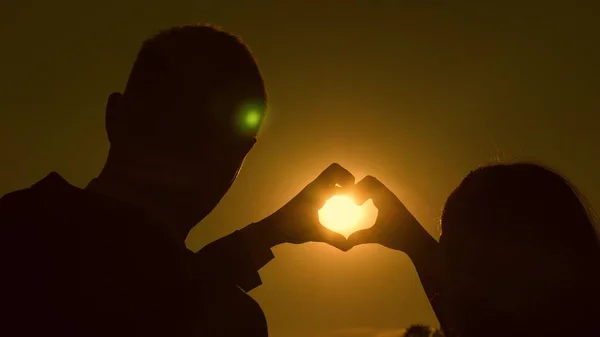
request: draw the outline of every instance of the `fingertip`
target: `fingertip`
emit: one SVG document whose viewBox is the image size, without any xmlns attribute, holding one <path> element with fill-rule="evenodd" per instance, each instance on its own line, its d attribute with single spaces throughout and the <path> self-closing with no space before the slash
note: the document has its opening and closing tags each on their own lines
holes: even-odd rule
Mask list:
<svg viewBox="0 0 600 337">
<path fill-rule="evenodd" d="M 337 184 L 341 186 L 348 185 L 352 185 L 356 182 L 354 175 L 349 171 L 338 163 L 332 163 L 328 168 L 323 171 L 322 176 L 325 179 L 329 180 L 333 180 L 334 184 Z"/>
<path fill-rule="evenodd" d="M 354 190 L 349 188 L 348 189 L 344 191 L 352 201 L 354 203 L 359 206 L 361 206 L 367 201 L 371 198 L 370 197 L 361 193 L 356 193 L 358 192 Z"/>
<path fill-rule="evenodd" d="M 349 236 L 347 240 L 351 246 L 354 246 L 362 244 L 371 242 L 370 234 L 367 228 L 366 230 L 361 230 L 353 233 Z"/>
<path fill-rule="evenodd" d="M 359 185 L 364 185 L 372 187 L 372 186 L 377 185 L 378 185 L 379 180 L 373 176 L 369 175 L 368 175 L 364 177 L 356 184 Z"/>
<path fill-rule="evenodd" d="M 356 245 L 360 244 L 360 243 L 357 237 L 352 235 L 348 237 L 348 241 L 349 243 L 352 247 Z"/>
<path fill-rule="evenodd" d="M 323 238 L 325 239 L 322 241 L 337 248 L 341 250 L 346 251 L 348 248 L 348 239 L 341 234 L 326 228 L 324 228 Z"/>
<path fill-rule="evenodd" d="M 348 251 L 351 247 L 351 245 L 347 242 L 345 238 L 344 239 L 343 241 L 338 241 L 327 243 L 332 246 L 344 252 Z"/>
<path fill-rule="evenodd" d="M 353 174 L 347 170 L 342 168 L 343 170 L 344 171 L 340 171 L 340 173 L 338 177 L 338 184 L 343 187 L 344 186 L 352 186 L 355 184 L 356 180 Z"/>
</svg>

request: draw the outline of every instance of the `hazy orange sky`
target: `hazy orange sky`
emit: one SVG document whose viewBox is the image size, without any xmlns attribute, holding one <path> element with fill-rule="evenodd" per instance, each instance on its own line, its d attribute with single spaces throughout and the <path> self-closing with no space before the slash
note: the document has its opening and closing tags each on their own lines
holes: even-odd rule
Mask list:
<svg viewBox="0 0 600 337">
<path fill-rule="evenodd" d="M 332 162 L 340 162 L 359 177 L 372 173 L 389 186 L 428 230 L 437 237 L 437 219 L 446 196 L 470 170 L 497 157 L 507 160 L 522 159 L 543 162 L 561 171 L 577 185 L 596 208 L 600 209 L 599 111 L 600 73 L 597 11 L 575 1 L 560 3 L 520 1 L 512 7 L 506 1 L 464 2 L 436 6 L 396 0 L 308 1 L 140 1 L 47 1 L 3 0 L 0 6 L 1 37 L 0 70 L 0 193 L 28 186 L 54 169 L 77 186 L 83 186 L 100 171 L 109 146 L 104 133 L 104 106 L 109 92 L 122 90 L 141 41 L 158 30 L 174 25 L 209 21 L 240 35 L 250 46 L 263 70 L 270 97 L 270 113 L 264 128 L 235 185 L 214 212 L 197 227 L 189 239 L 189 247 L 194 249 L 273 212 Z M 261 271 L 264 284 L 251 293 L 264 308 L 272 337 L 388 337 L 412 323 L 437 324 L 413 267 L 404 254 L 375 246 L 362 246 L 345 253 L 321 244 L 307 244 L 299 246 L 285 245 L 274 249 L 276 258 Z"/>
</svg>

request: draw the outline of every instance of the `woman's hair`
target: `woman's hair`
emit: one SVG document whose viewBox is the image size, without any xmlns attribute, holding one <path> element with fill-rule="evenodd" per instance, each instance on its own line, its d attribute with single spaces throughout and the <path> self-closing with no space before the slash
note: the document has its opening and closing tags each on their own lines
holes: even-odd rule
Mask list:
<svg viewBox="0 0 600 337">
<path fill-rule="evenodd" d="M 587 207 L 580 194 L 567 180 L 557 173 L 540 165 L 529 163 L 515 163 L 513 164 L 498 164 L 482 167 L 470 173 L 450 196 L 445 205 L 441 220 L 441 227 L 444 237 L 467 237 L 493 235 L 528 237 L 532 243 L 547 244 L 553 248 L 567 251 L 584 259 L 597 258 L 600 251 L 600 246 L 591 209 Z"/>
<path fill-rule="evenodd" d="M 449 267 L 461 276 L 448 274 L 449 286 L 460 290 L 469 303 L 462 317 L 473 320 L 470 324 L 477 324 L 477 316 L 484 320 L 487 311 L 509 312 L 517 327 L 528 321 L 542 322 L 547 318 L 552 325 L 560 321 L 565 326 L 589 321 L 588 313 L 598 314 L 598 287 L 600 283 L 600 246 L 591 212 L 585 205 L 576 189 L 564 177 L 549 169 L 533 163 L 515 163 L 486 166 L 471 172 L 448 198 L 441 219 L 442 235 L 440 242 Z"/>
</svg>

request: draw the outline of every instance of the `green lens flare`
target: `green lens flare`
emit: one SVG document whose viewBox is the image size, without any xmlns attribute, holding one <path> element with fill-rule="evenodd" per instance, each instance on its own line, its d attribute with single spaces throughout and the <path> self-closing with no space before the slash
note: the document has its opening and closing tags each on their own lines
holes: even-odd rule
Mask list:
<svg viewBox="0 0 600 337">
<path fill-rule="evenodd" d="M 265 113 L 265 109 L 264 104 L 260 103 L 253 102 L 249 102 L 239 106 L 235 120 L 237 131 L 240 135 L 249 136 L 256 136 L 260 128 L 264 118 Z"/>
<path fill-rule="evenodd" d="M 254 110 L 249 110 L 246 114 L 244 118 L 244 123 L 246 127 L 247 128 L 252 129 L 256 129 L 260 124 L 261 119 L 261 115 L 258 111 Z"/>
</svg>

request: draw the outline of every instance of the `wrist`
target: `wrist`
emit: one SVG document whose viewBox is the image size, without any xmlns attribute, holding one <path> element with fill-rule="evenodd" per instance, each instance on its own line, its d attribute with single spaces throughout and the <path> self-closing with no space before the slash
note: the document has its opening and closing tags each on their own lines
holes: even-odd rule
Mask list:
<svg viewBox="0 0 600 337">
<path fill-rule="evenodd" d="M 284 243 L 277 234 L 273 225 L 273 220 L 268 217 L 264 219 L 255 223 L 249 225 L 240 230 L 248 243 L 254 246 L 260 246 L 269 249 L 274 247 L 280 244 Z"/>
<path fill-rule="evenodd" d="M 251 257 L 253 268 L 256 271 L 260 270 L 265 265 L 274 258 L 274 256 L 271 250 L 272 246 L 265 240 L 265 236 L 262 233 L 262 228 L 255 223 L 249 225 L 238 231 L 238 233 L 245 248 L 245 252 Z"/>
<path fill-rule="evenodd" d="M 410 242 L 407 246 L 405 252 L 414 262 L 425 260 L 429 261 L 437 257 L 439 248 L 439 244 L 417 221 L 416 226 L 411 226 L 414 228 L 414 232 L 410 236 Z"/>
</svg>

